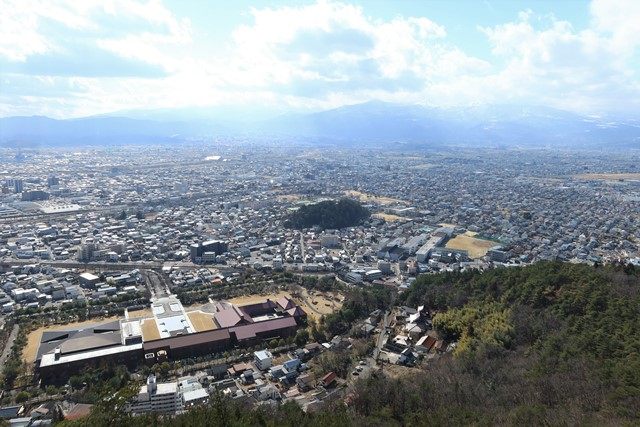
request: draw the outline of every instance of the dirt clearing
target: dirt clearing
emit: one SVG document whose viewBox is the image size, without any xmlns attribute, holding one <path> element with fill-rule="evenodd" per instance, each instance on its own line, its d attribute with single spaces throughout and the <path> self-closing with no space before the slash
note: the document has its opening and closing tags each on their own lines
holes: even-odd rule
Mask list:
<svg viewBox="0 0 640 427">
<path fill-rule="evenodd" d="M 446 247 L 450 249 L 464 250 L 468 251 L 469 257 L 476 259 L 484 256 L 490 248 L 499 245 L 498 243 L 491 241 L 480 239 L 462 234 L 464 235 L 459 235 L 447 242 Z"/>
</svg>

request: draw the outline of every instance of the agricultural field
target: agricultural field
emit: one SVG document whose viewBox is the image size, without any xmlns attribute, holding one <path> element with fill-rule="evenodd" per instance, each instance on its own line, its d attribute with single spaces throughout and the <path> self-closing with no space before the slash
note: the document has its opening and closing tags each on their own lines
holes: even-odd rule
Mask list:
<svg viewBox="0 0 640 427">
<path fill-rule="evenodd" d="M 471 258 L 475 259 L 483 257 L 491 248 L 498 245 L 496 242 L 477 238 L 467 234 L 463 234 L 455 237 L 447 242 L 446 247 L 450 249 L 466 250 Z"/>
</svg>

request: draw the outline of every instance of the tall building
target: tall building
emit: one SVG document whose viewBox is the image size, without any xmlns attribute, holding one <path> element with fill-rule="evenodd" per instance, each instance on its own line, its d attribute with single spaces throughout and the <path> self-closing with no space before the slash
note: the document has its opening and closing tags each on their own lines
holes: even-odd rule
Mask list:
<svg viewBox="0 0 640 427">
<path fill-rule="evenodd" d="M 32 190 L 28 191 L 23 191 L 22 194 L 22 201 L 39 201 L 48 200 L 49 198 L 49 193 L 45 191 L 39 190 Z"/>
<path fill-rule="evenodd" d="M 95 250 L 96 252 L 96 247 L 94 243 L 86 243 L 82 245 L 81 245 L 78 251 L 78 260 L 81 261 L 91 261 L 93 258 Z"/>
<path fill-rule="evenodd" d="M 60 185 L 60 181 L 58 177 L 52 175 L 47 178 L 47 185 L 49 188 Z"/>
<path fill-rule="evenodd" d="M 220 255 L 228 251 L 228 243 L 224 241 L 218 240 L 211 240 L 200 243 L 191 245 L 190 249 L 190 253 L 191 261 L 195 263 L 203 262 L 202 258 L 205 252 L 208 252 L 216 255 Z"/>
<path fill-rule="evenodd" d="M 15 193 L 22 193 L 23 191 L 23 181 L 20 179 L 15 179 L 13 180 Z"/>
<path fill-rule="evenodd" d="M 168 413 L 173 413 L 183 409 L 182 398 L 177 382 L 161 383 L 157 383 L 155 375 L 149 375 L 146 385 L 142 386 L 137 396 L 130 409 L 134 413 L 139 414 L 151 412 Z"/>
</svg>

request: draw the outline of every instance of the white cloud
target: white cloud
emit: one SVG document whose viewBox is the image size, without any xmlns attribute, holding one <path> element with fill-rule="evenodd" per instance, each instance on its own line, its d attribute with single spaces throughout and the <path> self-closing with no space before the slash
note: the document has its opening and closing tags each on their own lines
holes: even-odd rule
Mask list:
<svg viewBox="0 0 640 427">
<path fill-rule="evenodd" d="M 450 43 L 444 27 L 426 17 L 397 17 L 386 20 L 367 17 L 366 9 L 346 3 L 322 0 L 314 4 L 250 9 L 251 23 L 237 27 L 230 35 L 226 49 L 206 49 L 206 40 L 194 39 L 190 21 L 175 14 L 159 0 L 87 0 L 79 1 L 1 0 L 3 12 L 0 16 L 0 68 L 4 60 L 0 113 L 45 113 L 57 116 L 84 115 L 123 109 L 218 104 L 265 104 L 304 109 L 326 108 L 373 99 L 447 106 L 486 102 L 544 104 L 585 112 L 639 108 L 640 92 L 636 65 L 640 39 L 636 36 L 640 13 L 640 0 L 594 0 L 590 7 L 591 21 L 587 28 L 575 29 L 571 23 L 524 10 L 511 22 L 480 29 L 478 37 L 485 37 L 491 48 L 491 57 L 477 58 Z M 94 64 L 82 63 L 89 50 L 106 58 Z M 209 51 L 209 57 L 193 53 Z"/>
<path fill-rule="evenodd" d="M 2 0 L 0 19 L 0 56 L 11 62 L 25 62 L 27 69 L 29 60 L 40 55 L 48 55 L 48 61 L 55 62 L 55 54 L 67 58 L 74 56 L 81 58 L 87 50 L 107 51 L 123 58 L 141 61 L 170 68 L 172 57 L 168 54 L 163 54 L 163 47 L 188 43 L 192 40 L 189 20 L 178 20 L 159 0 L 141 2 L 134 0 L 85 0 L 81 1 L 67 0 L 48 1 L 34 0 Z M 78 61 L 67 61 L 74 64 Z"/>
<path fill-rule="evenodd" d="M 634 49 L 627 40 L 626 21 L 619 13 L 615 18 L 608 17 L 603 20 L 599 15 L 594 15 L 595 26 L 577 32 L 569 22 L 542 17 L 542 29 L 536 28 L 532 22 L 534 16 L 530 11 L 519 15 L 519 20 L 489 28 L 481 28 L 491 42 L 494 54 L 506 61 L 505 67 L 496 74 L 488 77 L 485 86 L 500 97 L 520 102 L 549 104 L 562 108 L 584 112 L 623 110 L 638 107 L 637 77 L 629 61 Z M 625 36 L 603 30 L 604 22 L 612 25 Z M 593 6 L 591 11 L 598 12 L 600 7 Z M 619 96 L 628 91 L 628 97 Z M 625 41 L 624 49 L 621 40 Z"/>
</svg>

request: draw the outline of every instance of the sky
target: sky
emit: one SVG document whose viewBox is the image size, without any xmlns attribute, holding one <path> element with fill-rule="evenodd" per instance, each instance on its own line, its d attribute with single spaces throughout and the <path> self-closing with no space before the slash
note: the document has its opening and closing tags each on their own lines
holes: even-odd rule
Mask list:
<svg viewBox="0 0 640 427">
<path fill-rule="evenodd" d="M 57 118 L 81 117 L 118 111 L 211 107 L 237 111 L 261 109 L 272 111 L 316 111 L 373 100 L 451 108 L 483 104 L 543 105 L 590 115 L 637 118 L 640 111 L 640 0 L 526 0 L 387 0 L 321 1 L 87 0 L 0 0 L 0 116 L 41 115 Z"/>
</svg>

